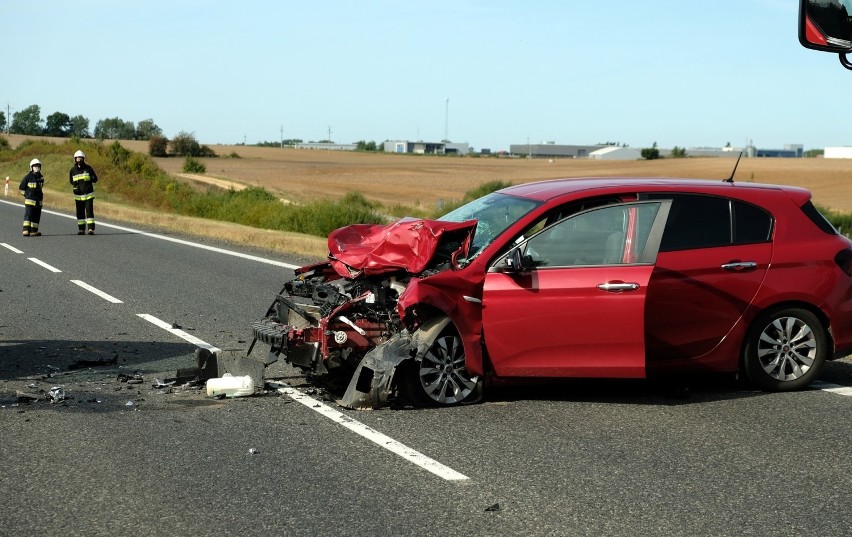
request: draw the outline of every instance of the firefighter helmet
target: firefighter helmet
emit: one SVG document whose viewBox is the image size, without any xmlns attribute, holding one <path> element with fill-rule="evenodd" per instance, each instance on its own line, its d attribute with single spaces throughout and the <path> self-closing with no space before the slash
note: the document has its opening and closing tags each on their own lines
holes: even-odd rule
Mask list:
<svg viewBox="0 0 852 537">
<path fill-rule="evenodd" d="M 41 163 L 39 159 L 35 158 L 31 160 L 30 164 L 30 168 L 32 168 L 37 165 L 41 167 Z"/>
<path fill-rule="evenodd" d="M 80 157 L 85 159 L 86 157 L 85 153 L 81 150 L 77 150 L 74 154 L 74 158 L 76 159 L 76 158 Z"/>
</svg>

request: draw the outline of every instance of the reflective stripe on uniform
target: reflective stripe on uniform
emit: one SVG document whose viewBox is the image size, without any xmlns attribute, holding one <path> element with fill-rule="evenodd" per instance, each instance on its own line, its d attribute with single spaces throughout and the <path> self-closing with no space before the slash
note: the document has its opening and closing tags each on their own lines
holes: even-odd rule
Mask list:
<svg viewBox="0 0 852 537">
<path fill-rule="evenodd" d="M 82 173 L 78 174 L 72 176 L 72 181 L 76 182 L 79 181 L 90 181 L 91 178 L 89 173 L 87 171 Z"/>
<path fill-rule="evenodd" d="M 95 195 L 94 193 L 87 193 L 89 194 L 75 195 L 74 199 L 77 201 L 86 201 L 92 199 L 94 199 Z"/>
</svg>

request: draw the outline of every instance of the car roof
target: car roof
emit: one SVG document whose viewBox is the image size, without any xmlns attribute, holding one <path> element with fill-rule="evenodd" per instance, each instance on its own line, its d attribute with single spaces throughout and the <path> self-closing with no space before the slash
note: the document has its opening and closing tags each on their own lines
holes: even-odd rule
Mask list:
<svg viewBox="0 0 852 537">
<path fill-rule="evenodd" d="M 719 195 L 732 195 L 732 189 L 746 189 L 765 192 L 785 192 L 800 205 L 806 202 L 812 197 L 808 190 L 798 187 L 767 184 L 730 182 L 718 180 L 656 177 L 579 177 L 577 178 L 562 178 L 515 185 L 499 190 L 502 193 L 532 199 L 543 202 L 558 197 L 590 190 L 598 191 L 602 194 L 625 190 L 678 191 Z"/>
</svg>

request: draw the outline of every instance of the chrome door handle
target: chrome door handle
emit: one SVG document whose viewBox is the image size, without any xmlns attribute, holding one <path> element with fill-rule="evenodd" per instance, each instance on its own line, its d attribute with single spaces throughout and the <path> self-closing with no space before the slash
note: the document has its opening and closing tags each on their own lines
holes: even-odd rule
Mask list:
<svg viewBox="0 0 852 537">
<path fill-rule="evenodd" d="M 637 283 L 629 282 L 618 283 L 612 282 L 607 282 L 596 285 L 596 287 L 601 290 L 611 292 L 619 292 L 630 291 L 638 289 L 641 286 Z"/>
<path fill-rule="evenodd" d="M 721 265 L 722 270 L 737 272 L 756 269 L 757 263 L 752 261 L 733 261 Z"/>
</svg>

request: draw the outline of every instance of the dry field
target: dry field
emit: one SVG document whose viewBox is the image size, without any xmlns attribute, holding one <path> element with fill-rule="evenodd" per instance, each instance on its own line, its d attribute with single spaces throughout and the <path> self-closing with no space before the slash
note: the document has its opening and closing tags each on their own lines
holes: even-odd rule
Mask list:
<svg viewBox="0 0 852 537">
<path fill-rule="evenodd" d="M 723 179 L 730 175 L 735 159 L 721 158 L 705 158 L 646 161 L 595 161 L 583 159 L 470 158 L 362 153 L 235 146 L 211 146 L 221 158 L 203 159 L 210 178 L 260 186 L 296 203 L 311 198 L 341 196 L 347 192 L 357 191 L 388 206 L 395 204 L 433 208 L 438 200 L 460 199 L 466 192 L 485 182 L 497 180 L 516 183 L 563 177 L 636 175 L 647 176 Z M 786 184 L 810 188 L 818 205 L 852 213 L 852 160 L 834 159 L 797 159 L 745 158 L 740 161 L 735 177 L 735 181 Z M 183 159 L 156 159 L 161 167 L 173 174 L 180 173 Z M 241 158 L 226 158 L 235 152 Z"/>
</svg>

